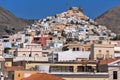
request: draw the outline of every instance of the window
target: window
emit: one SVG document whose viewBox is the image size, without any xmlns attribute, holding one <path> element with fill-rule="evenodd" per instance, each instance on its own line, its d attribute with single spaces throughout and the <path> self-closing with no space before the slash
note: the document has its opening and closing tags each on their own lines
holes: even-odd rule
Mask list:
<svg viewBox="0 0 120 80">
<path fill-rule="evenodd" d="M 35 57 L 39 57 L 39 55 L 37 54 L 35 54 Z"/>
<path fill-rule="evenodd" d="M 118 79 L 118 76 L 117 71 L 113 71 L 113 79 L 116 80 Z"/>
<path fill-rule="evenodd" d="M 46 57 L 46 55 L 44 54 L 41 55 L 44 57 Z"/>
<path fill-rule="evenodd" d="M 98 51 L 101 52 L 101 50 Z"/>
<path fill-rule="evenodd" d="M 106 54 L 109 54 L 109 50 L 108 51 L 107 49 Z"/>
<path fill-rule="evenodd" d="M 24 58 L 26 55 L 27 54 L 23 54 Z"/>
<path fill-rule="evenodd" d="M 77 51 L 79 51 L 79 48 L 77 48 Z"/>
<path fill-rule="evenodd" d="M 102 60 L 104 57 L 104 56 L 101 52 L 103 51 L 99 50 L 98 49 L 98 54 L 96 54 L 96 56 L 98 60 Z"/>
<path fill-rule="evenodd" d="M 29 57 L 31 57 L 31 54 L 29 54 Z"/>
<path fill-rule="evenodd" d="M 116 53 L 120 53 L 120 51 L 113 51 Z"/>
<path fill-rule="evenodd" d="M 75 48 L 73 48 L 73 51 L 75 51 Z"/>
<path fill-rule="evenodd" d="M 19 72 L 18 77 L 20 77 L 20 73 Z"/>
<path fill-rule="evenodd" d="M 97 51 L 100 53 L 98 54 L 101 54 L 101 50 Z"/>
<path fill-rule="evenodd" d="M 37 48 L 36 44 L 34 47 L 35 48 Z"/>
<path fill-rule="evenodd" d="M 111 44 L 111 42 L 108 43 Z"/>
<path fill-rule="evenodd" d="M 90 48 L 88 48 L 87 51 L 90 51 Z"/>
</svg>

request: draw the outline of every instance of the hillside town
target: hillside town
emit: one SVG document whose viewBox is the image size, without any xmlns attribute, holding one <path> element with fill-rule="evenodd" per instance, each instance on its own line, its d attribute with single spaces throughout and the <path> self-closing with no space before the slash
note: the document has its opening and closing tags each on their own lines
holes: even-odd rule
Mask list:
<svg viewBox="0 0 120 80">
<path fill-rule="evenodd" d="M 101 25 L 100 25 L 96 22 L 85 15 L 84 16 L 83 11 L 81 8 L 75 7 L 71 7 L 68 11 L 57 14 L 54 16 L 49 16 L 43 19 L 37 20 L 30 26 L 24 28 L 23 31 L 19 31 L 18 33 L 10 35 L 3 35 L 1 39 L 0 40 L 0 74 L 1 78 L 0 80 L 120 80 L 120 76 L 119 78 L 120 72 L 120 42 L 119 40 L 115 40 L 116 34 L 110 30 L 105 27 L 107 26 Z M 42 76 L 48 77 L 48 79 L 45 79 Z M 37 76 L 39 77 L 34 77 Z"/>
</svg>

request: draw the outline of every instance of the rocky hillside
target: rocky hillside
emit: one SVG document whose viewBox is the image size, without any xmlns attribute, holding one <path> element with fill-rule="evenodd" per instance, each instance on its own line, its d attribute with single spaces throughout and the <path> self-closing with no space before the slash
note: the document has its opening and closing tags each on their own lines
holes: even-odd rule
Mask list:
<svg viewBox="0 0 120 80">
<path fill-rule="evenodd" d="M 0 7 L 0 36 L 6 34 L 12 34 L 18 31 L 24 30 L 22 29 L 25 27 L 27 27 L 30 23 L 34 23 L 33 22 L 29 22 L 29 20 L 20 19 L 15 16 L 10 12 L 9 11 L 4 9 L 5 8 Z"/>
<path fill-rule="evenodd" d="M 75 39 L 79 41 L 85 41 L 85 42 L 89 41 L 90 37 L 95 36 L 104 37 L 102 36 L 106 37 L 105 36 L 110 39 L 111 38 L 115 37 L 117 35 L 115 34 L 105 27 L 105 26 L 97 24 L 96 22 L 88 17 L 83 13 L 81 8 L 75 7 L 71 7 L 68 11 L 60 13 L 61 14 L 57 14 L 54 16 L 49 16 L 43 19 L 41 19 L 35 22 L 30 28 L 30 29 L 27 30 L 28 33 L 32 33 L 32 32 L 36 31 L 36 33 L 37 35 L 42 34 L 51 34 L 53 36 L 61 37 L 61 36 L 66 38 L 69 41 Z M 59 35 L 60 34 L 62 35 Z"/>
<path fill-rule="evenodd" d="M 113 8 L 109 10 L 94 20 L 99 24 L 104 25 L 109 29 L 118 34 L 120 34 L 120 6 Z"/>
</svg>

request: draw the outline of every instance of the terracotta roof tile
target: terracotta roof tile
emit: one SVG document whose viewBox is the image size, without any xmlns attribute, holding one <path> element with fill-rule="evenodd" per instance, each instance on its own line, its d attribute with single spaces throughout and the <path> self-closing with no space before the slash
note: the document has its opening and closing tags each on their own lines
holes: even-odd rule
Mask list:
<svg viewBox="0 0 120 80">
<path fill-rule="evenodd" d="M 22 80 L 66 80 L 59 77 L 49 74 L 45 73 L 37 73 L 35 74 L 34 74 L 29 77 L 21 79 Z"/>
<path fill-rule="evenodd" d="M 102 65 L 110 63 L 119 59 L 109 59 L 107 60 L 100 60 L 100 63 L 98 64 Z"/>
<path fill-rule="evenodd" d="M 25 68 L 22 66 L 13 66 L 11 67 L 5 67 L 6 70 L 21 70 Z"/>
</svg>

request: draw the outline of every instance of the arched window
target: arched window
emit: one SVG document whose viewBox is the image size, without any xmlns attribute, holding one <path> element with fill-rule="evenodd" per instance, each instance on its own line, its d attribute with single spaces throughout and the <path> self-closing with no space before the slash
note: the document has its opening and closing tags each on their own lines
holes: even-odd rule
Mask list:
<svg viewBox="0 0 120 80">
<path fill-rule="evenodd" d="M 18 77 L 20 77 L 20 73 L 19 72 Z"/>
<path fill-rule="evenodd" d="M 29 58 L 30 57 L 33 55 L 29 54 Z"/>
<path fill-rule="evenodd" d="M 35 57 L 39 57 L 39 55 L 37 54 L 35 54 Z"/>
<path fill-rule="evenodd" d="M 107 49 L 106 54 L 109 54 L 109 50 L 108 51 Z"/>
<path fill-rule="evenodd" d="M 26 55 L 27 54 L 23 54 L 24 58 Z"/>
<path fill-rule="evenodd" d="M 79 47 L 78 46 L 77 51 L 79 51 Z"/>
<path fill-rule="evenodd" d="M 73 51 L 75 51 L 75 48 L 73 48 Z"/>
<path fill-rule="evenodd" d="M 100 50 L 98 50 L 98 52 L 100 55 L 102 51 Z"/>
</svg>

